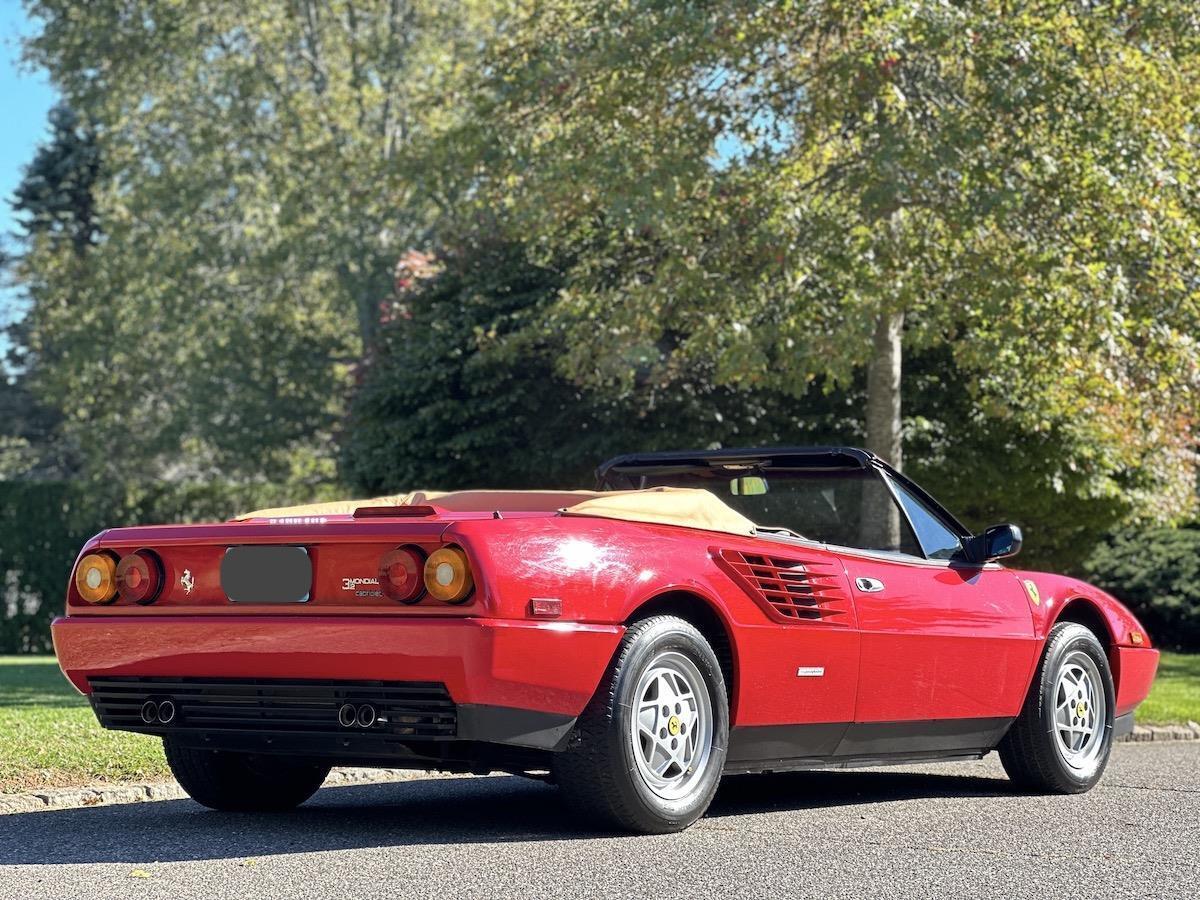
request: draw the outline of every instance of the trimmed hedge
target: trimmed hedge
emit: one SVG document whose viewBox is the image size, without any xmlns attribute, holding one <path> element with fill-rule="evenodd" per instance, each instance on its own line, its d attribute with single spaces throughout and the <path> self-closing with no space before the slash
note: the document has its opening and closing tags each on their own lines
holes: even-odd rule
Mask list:
<svg viewBox="0 0 1200 900">
<path fill-rule="evenodd" d="M 1146 627 L 1156 645 L 1184 650 L 1200 651 L 1200 525 L 1177 529 L 1163 528 L 1127 530 L 1114 534 L 1096 548 L 1084 565 L 1088 579 L 1126 603 Z"/>
<path fill-rule="evenodd" d="M 66 585 L 78 550 L 90 537 L 107 527 L 158 522 L 221 521 L 251 508 L 324 498 L 334 491 L 333 487 L 207 484 L 167 484 L 145 489 L 114 488 L 102 489 L 81 482 L 0 482 L 0 653 L 48 652 L 51 648 L 49 623 L 62 609 Z"/>
</svg>

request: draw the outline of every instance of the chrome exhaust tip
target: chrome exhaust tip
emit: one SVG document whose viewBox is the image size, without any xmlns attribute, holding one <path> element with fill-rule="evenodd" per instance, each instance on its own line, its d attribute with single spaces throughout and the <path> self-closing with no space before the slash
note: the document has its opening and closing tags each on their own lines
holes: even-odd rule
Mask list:
<svg viewBox="0 0 1200 900">
<path fill-rule="evenodd" d="M 155 723 L 157 721 L 159 713 L 159 706 L 154 700 L 147 700 L 141 707 L 140 715 L 143 722 L 148 725 Z"/>
<path fill-rule="evenodd" d="M 339 724 L 343 727 L 351 727 L 355 724 L 357 716 L 356 708 L 352 704 L 346 703 L 341 706 L 338 712 L 338 718 Z"/>
<path fill-rule="evenodd" d="M 157 718 L 160 724 L 167 725 L 173 721 L 176 715 L 176 708 L 174 702 L 167 698 L 158 704 Z"/>
<path fill-rule="evenodd" d="M 375 722 L 377 717 L 375 708 L 369 704 L 364 704 L 358 707 L 357 714 L 357 724 L 363 728 L 370 728 Z"/>
</svg>

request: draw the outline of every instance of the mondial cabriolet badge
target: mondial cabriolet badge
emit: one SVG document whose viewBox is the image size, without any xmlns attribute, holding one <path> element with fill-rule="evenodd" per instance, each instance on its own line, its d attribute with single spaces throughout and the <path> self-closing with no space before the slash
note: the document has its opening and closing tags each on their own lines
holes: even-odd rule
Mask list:
<svg viewBox="0 0 1200 900">
<path fill-rule="evenodd" d="M 185 569 L 181 577 L 180 582 L 186 594 L 191 594 L 195 586 L 195 581 L 194 577 L 189 569 Z"/>
<path fill-rule="evenodd" d="M 381 597 L 383 594 L 382 590 L 365 590 L 359 589 L 364 586 L 375 587 L 379 586 L 379 579 L 370 577 L 360 577 L 356 578 L 342 577 L 342 589 L 345 591 L 353 591 L 356 597 Z"/>
</svg>

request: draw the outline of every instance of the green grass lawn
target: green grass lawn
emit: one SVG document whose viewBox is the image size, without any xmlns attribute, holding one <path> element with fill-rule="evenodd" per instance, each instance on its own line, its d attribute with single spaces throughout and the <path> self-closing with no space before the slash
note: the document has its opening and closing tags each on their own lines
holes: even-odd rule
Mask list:
<svg viewBox="0 0 1200 900">
<path fill-rule="evenodd" d="M 1188 654 L 1163 652 L 1155 682 L 1150 695 L 1137 711 L 1137 721 L 1142 724 L 1171 724 L 1191 721 L 1200 722 L 1200 654 Z"/>
<path fill-rule="evenodd" d="M 144 736 L 104 730 L 99 726 L 85 699 L 65 680 L 51 656 L 0 656 L 0 793 L 34 790 L 40 787 L 73 785 L 104 781 L 137 781 L 169 777 L 159 740 Z M 1200 720 L 1200 654 L 1164 653 L 1153 691 L 1138 711 L 1138 722 L 1163 724 Z"/>
<path fill-rule="evenodd" d="M 65 680 L 52 656 L 0 656 L 0 793 L 35 790 L 41 787 L 73 785 L 102 781 L 150 780 L 169 776 L 159 740 L 150 737 L 104 730 L 99 726 L 86 700 Z"/>
</svg>

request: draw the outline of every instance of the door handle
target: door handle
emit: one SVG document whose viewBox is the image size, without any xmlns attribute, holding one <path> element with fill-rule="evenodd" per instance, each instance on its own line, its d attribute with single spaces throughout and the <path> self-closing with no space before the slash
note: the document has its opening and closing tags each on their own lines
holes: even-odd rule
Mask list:
<svg viewBox="0 0 1200 900">
<path fill-rule="evenodd" d="M 869 577 L 856 577 L 855 584 L 858 590 L 864 593 L 875 593 L 883 591 L 884 587 L 884 583 L 877 579 Z"/>
</svg>

